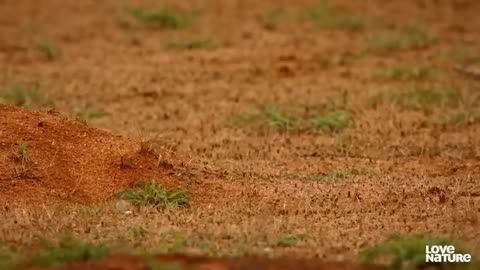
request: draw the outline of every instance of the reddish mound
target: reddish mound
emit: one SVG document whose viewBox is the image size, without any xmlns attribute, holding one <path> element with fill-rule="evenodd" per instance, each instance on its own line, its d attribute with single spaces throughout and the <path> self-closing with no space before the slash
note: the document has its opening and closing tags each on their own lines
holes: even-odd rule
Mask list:
<svg viewBox="0 0 480 270">
<path fill-rule="evenodd" d="M 155 179 L 168 188 L 182 186 L 187 183 L 175 175 L 172 163 L 145 149 L 140 143 L 124 139 L 106 132 L 92 128 L 81 122 L 67 119 L 55 113 L 28 111 L 14 106 L 0 105 L 0 204 L 47 204 L 59 202 L 86 203 L 94 203 L 107 200 L 113 193 L 129 188 L 136 181 L 143 179 Z M 26 145 L 26 154 L 18 153 L 21 144 Z"/>
<path fill-rule="evenodd" d="M 190 257 L 181 255 L 163 256 L 155 256 L 160 266 L 165 266 L 165 269 L 178 269 L 175 267 L 166 267 L 169 266 L 176 266 L 180 269 L 229 270 L 269 269 L 270 270 L 281 269 L 290 270 L 288 269 L 321 270 L 323 269 L 334 270 L 346 269 L 351 270 L 366 270 L 385 269 L 385 267 L 374 265 L 364 265 L 340 262 L 324 262 L 318 259 L 304 259 L 282 258 L 278 259 L 256 258 L 218 259 L 213 259 L 198 257 Z M 152 262 L 147 263 L 145 259 L 135 256 L 123 255 L 117 255 L 103 259 L 77 263 L 67 266 L 62 266 L 54 269 L 61 270 L 94 269 L 94 270 L 115 269 L 120 270 L 127 269 L 132 270 L 151 269 Z"/>
</svg>

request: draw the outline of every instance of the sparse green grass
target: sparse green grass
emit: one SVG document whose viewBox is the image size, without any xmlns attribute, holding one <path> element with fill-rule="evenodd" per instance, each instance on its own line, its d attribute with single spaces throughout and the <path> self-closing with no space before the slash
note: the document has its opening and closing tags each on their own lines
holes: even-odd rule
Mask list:
<svg viewBox="0 0 480 270">
<path fill-rule="evenodd" d="M 210 40 L 202 39 L 194 39 L 192 40 L 182 40 L 168 41 L 162 44 L 162 48 L 169 50 L 189 50 L 206 49 L 214 47 Z"/>
<path fill-rule="evenodd" d="M 24 161 L 28 159 L 27 146 L 28 146 L 27 143 L 23 142 L 21 142 L 17 148 L 16 152 L 15 153 L 15 158 L 19 161 Z"/>
<path fill-rule="evenodd" d="M 429 88 L 414 88 L 413 90 L 406 93 L 403 93 L 399 95 L 394 97 L 394 102 L 398 104 L 403 107 L 410 109 L 422 109 L 426 107 L 433 106 L 441 104 L 442 100 L 444 99 L 444 95 L 441 93 Z"/>
<path fill-rule="evenodd" d="M 0 89 L 0 99 L 2 99 L 9 103 L 29 109 L 40 107 L 53 104 L 49 100 L 41 96 L 38 91 L 38 87 L 35 85 L 27 84 L 25 83 L 15 82 L 3 89 Z"/>
<path fill-rule="evenodd" d="M 279 247 L 294 247 L 298 245 L 305 237 L 304 235 L 297 235 L 287 234 L 285 235 L 281 235 L 277 237 L 274 241 L 274 246 Z"/>
<path fill-rule="evenodd" d="M 358 17 L 352 15 L 340 10 L 336 9 L 327 1 L 323 1 L 321 4 L 315 7 L 312 7 L 305 9 L 301 16 L 302 19 L 306 19 L 312 21 L 316 25 L 321 28 L 328 29 L 343 29 L 347 30 L 356 31 L 363 29 L 364 25 L 363 20 Z"/>
<path fill-rule="evenodd" d="M 83 108 L 75 114 L 75 116 L 77 119 L 87 121 L 87 120 L 98 119 L 106 117 L 110 115 L 109 113 L 102 111 L 98 111 L 93 109 L 87 108 Z"/>
<path fill-rule="evenodd" d="M 15 178 L 23 179 L 30 178 L 32 175 L 33 164 L 30 161 L 27 150 L 27 143 L 21 142 L 16 149 L 13 154 L 13 158 L 15 162 L 15 164 L 13 167 L 13 174 Z"/>
<path fill-rule="evenodd" d="M 383 69 L 378 73 L 380 78 L 385 78 L 397 80 L 420 80 L 432 77 L 436 74 L 436 70 L 429 65 L 422 65 L 418 66 L 412 65 L 405 65 L 401 66 L 391 67 Z"/>
<path fill-rule="evenodd" d="M 462 253 L 460 246 L 454 244 L 449 240 L 441 238 L 436 238 L 418 235 L 407 236 L 399 235 L 393 235 L 386 240 L 385 242 L 372 247 L 365 248 L 360 254 L 361 259 L 366 262 L 374 262 L 380 259 L 387 259 L 389 262 L 388 269 L 425 269 L 420 267 L 425 267 L 426 256 L 425 249 L 426 245 L 455 245 L 457 253 Z"/>
<path fill-rule="evenodd" d="M 321 181 L 334 182 L 344 180 L 352 176 L 354 176 L 362 174 L 363 173 L 356 169 L 344 170 L 346 169 L 340 169 L 338 170 L 334 170 L 329 172 L 316 175 L 312 175 L 307 177 L 308 180 L 315 181 Z"/>
<path fill-rule="evenodd" d="M 480 61 L 480 52 L 471 47 L 464 46 L 462 47 L 457 47 L 452 49 L 448 52 L 447 57 L 458 62 L 466 64 L 472 63 Z"/>
<path fill-rule="evenodd" d="M 182 14 L 166 8 L 158 11 L 149 11 L 138 8 L 130 7 L 125 7 L 124 9 L 127 14 L 138 21 L 149 27 L 156 29 L 178 29 L 187 27 L 192 24 L 192 16 L 188 14 Z"/>
<path fill-rule="evenodd" d="M 349 172 L 348 172 L 344 170 L 335 170 L 324 174 L 318 175 L 312 178 L 312 180 L 319 181 L 335 181 L 342 180 L 346 179 L 349 175 Z"/>
<path fill-rule="evenodd" d="M 352 119 L 350 115 L 346 112 L 342 111 L 334 111 L 336 112 L 331 112 L 320 116 L 314 117 L 312 120 L 313 129 L 329 132 L 339 132 L 350 126 L 352 123 Z"/>
<path fill-rule="evenodd" d="M 70 236 L 68 236 L 58 243 L 53 243 L 47 240 L 41 240 L 41 249 L 31 260 L 35 266 L 50 267 L 74 262 L 100 258 L 108 255 L 108 249 L 102 244 L 94 244 L 77 240 Z"/>
<path fill-rule="evenodd" d="M 8 270 L 12 270 L 17 269 L 19 264 L 21 260 L 21 256 L 14 250 L 10 247 L 8 245 L 0 244 L 0 269 Z"/>
<path fill-rule="evenodd" d="M 386 31 L 376 35 L 367 38 L 367 50 L 375 52 L 389 52 L 398 50 L 421 49 L 430 47 L 438 42 L 438 38 L 426 32 L 420 28 L 412 26 L 407 26 L 396 30 Z"/>
<path fill-rule="evenodd" d="M 463 111 L 458 111 L 451 114 L 450 114 L 444 122 L 448 124 L 456 125 L 468 123 L 476 123 L 480 122 L 480 110 L 465 110 Z"/>
<path fill-rule="evenodd" d="M 455 106 L 461 103 L 463 98 L 460 92 L 456 91 L 439 91 L 426 87 L 414 87 L 414 88 L 407 90 L 396 91 L 385 93 L 378 95 L 374 98 L 375 102 L 389 102 L 395 106 L 397 106 L 402 109 L 413 110 L 422 110 L 427 112 L 436 107 L 443 106 Z"/>
<path fill-rule="evenodd" d="M 189 197 L 186 190 L 183 189 L 167 190 L 160 185 L 154 180 L 150 182 L 137 182 L 133 189 L 120 192 L 114 195 L 115 198 L 122 199 L 126 200 L 134 205 L 138 205 L 142 206 L 151 205 L 162 208 L 166 208 L 181 207 L 188 206 L 189 202 Z"/>
<path fill-rule="evenodd" d="M 43 38 L 38 37 L 34 41 L 34 47 L 39 51 L 45 55 L 49 61 L 52 61 L 57 59 L 60 55 L 60 51 L 58 47 L 50 40 Z"/>
<path fill-rule="evenodd" d="M 285 9 L 274 9 L 264 16 L 262 20 L 265 28 L 270 29 L 275 29 L 284 21 L 299 21 L 303 22 L 306 21 L 321 29 L 357 31 L 364 29 L 367 24 L 363 18 L 353 15 L 346 11 L 335 7 L 328 1 L 322 1 L 321 3 L 296 12 L 291 12 Z"/>
<path fill-rule="evenodd" d="M 262 114 L 264 119 L 268 126 L 276 130 L 281 131 L 288 131 L 293 129 L 295 125 L 295 121 L 290 117 L 288 116 L 286 112 L 281 109 L 277 107 L 273 107 L 269 106 L 268 107 L 264 107 L 262 110 Z"/>
<path fill-rule="evenodd" d="M 257 113 L 230 115 L 226 120 L 227 125 L 231 127 L 240 128 L 247 126 L 251 126 L 257 128 L 267 127 L 275 131 L 284 132 L 292 131 L 297 132 L 313 130 L 328 133 L 337 133 L 349 127 L 353 124 L 353 117 L 345 111 L 339 110 L 322 114 L 316 113 L 305 113 L 306 109 L 301 106 L 287 110 L 282 107 L 276 106 L 265 106 L 260 108 Z M 328 108 L 339 108 L 339 105 L 334 102 L 329 103 L 310 108 L 314 111 L 324 111 Z M 344 96 L 343 104 L 341 106 L 345 107 L 347 100 L 347 96 Z"/>
</svg>

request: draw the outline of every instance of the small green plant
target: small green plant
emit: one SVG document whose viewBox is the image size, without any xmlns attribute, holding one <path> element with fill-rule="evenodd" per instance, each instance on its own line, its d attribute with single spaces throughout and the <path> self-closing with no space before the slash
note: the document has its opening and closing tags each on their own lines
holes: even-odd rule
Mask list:
<svg viewBox="0 0 480 270">
<path fill-rule="evenodd" d="M 168 191 L 160 185 L 154 180 L 150 182 L 138 182 L 135 184 L 133 189 L 120 192 L 115 194 L 114 197 L 119 199 L 123 199 L 135 205 L 145 206 L 146 205 L 151 205 L 162 208 L 183 207 L 189 205 L 189 197 L 186 190 L 182 189 L 177 189 Z"/>
<path fill-rule="evenodd" d="M 325 131 L 330 132 L 339 132 L 350 126 L 352 123 L 352 119 L 350 115 L 346 112 L 342 111 L 334 111 L 336 112 L 331 112 L 321 116 L 314 117 L 312 120 L 313 128 L 317 130 Z"/>
<path fill-rule="evenodd" d="M 28 146 L 27 143 L 23 142 L 21 142 L 17 148 L 16 152 L 15 153 L 15 158 L 19 161 L 25 161 L 28 159 L 27 146 Z"/>
<path fill-rule="evenodd" d="M 429 65 L 422 65 L 418 66 L 408 65 L 400 66 L 383 69 L 379 73 L 380 77 L 398 80 L 419 80 L 431 77 L 436 73 L 436 70 Z"/>
<path fill-rule="evenodd" d="M 13 175 L 17 178 L 24 179 L 31 178 L 32 176 L 33 166 L 34 164 L 30 161 L 27 150 L 27 143 L 21 142 L 15 150 L 13 154 L 13 158 L 15 162 L 14 166 L 13 167 Z"/>
<path fill-rule="evenodd" d="M 419 28 L 411 26 L 407 26 L 396 30 L 387 31 L 375 36 L 371 36 L 367 38 L 367 50 L 371 51 L 388 52 L 392 51 L 397 50 L 420 49 L 427 48 L 438 42 L 438 38 L 430 34 Z"/>
<path fill-rule="evenodd" d="M 302 239 L 303 237 L 300 235 L 293 235 L 287 234 L 289 235 L 281 235 L 275 239 L 274 244 L 275 246 L 282 247 L 293 247 L 297 246 Z"/>
<path fill-rule="evenodd" d="M 14 250 L 10 247 L 8 245 L 0 244 L 0 269 L 11 270 L 17 269 L 19 265 L 21 260 L 21 256 Z"/>
<path fill-rule="evenodd" d="M 188 50 L 205 49 L 210 48 L 214 45 L 208 40 L 203 39 L 199 39 L 197 40 L 178 40 L 165 42 L 163 45 L 163 48 L 169 50 Z"/>
<path fill-rule="evenodd" d="M 190 26 L 192 23 L 192 16 L 185 14 L 180 14 L 172 10 L 166 8 L 158 11 L 146 11 L 142 9 L 130 7 L 125 7 L 125 12 L 132 17 L 137 20 L 149 27 L 157 29 L 178 29 Z"/>
<path fill-rule="evenodd" d="M 74 262 L 81 261 L 85 261 L 91 259 L 101 258 L 108 255 L 107 248 L 102 244 L 94 244 L 86 242 L 82 242 L 73 238 L 72 236 L 67 236 L 58 243 L 53 243 L 47 240 L 43 239 L 40 240 L 41 248 L 40 252 L 33 257 L 32 262 L 35 265 L 45 267 L 50 267 Z"/>
<path fill-rule="evenodd" d="M 342 11 L 334 8 L 328 1 L 323 1 L 319 6 L 311 8 L 306 9 L 302 14 L 301 18 L 307 19 L 311 21 L 318 26 L 322 28 L 329 29 L 345 29 L 354 31 L 361 30 L 364 26 L 363 21 L 359 18 Z"/>
<path fill-rule="evenodd" d="M 128 228 L 128 231 L 132 232 L 135 238 L 142 238 L 146 236 L 149 232 L 147 229 L 142 226 L 132 226 Z"/>
<path fill-rule="evenodd" d="M 51 41 L 47 39 L 43 38 L 36 38 L 34 42 L 34 47 L 39 51 L 45 55 L 49 61 L 52 61 L 56 59 L 60 56 L 60 51 L 56 45 Z"/>
<path fill-rule="evenodd" d="M 426 245 L 453 245 L 451 241 L 441 238 L 436 238 L 419 235 L 406 236 L 402 235 L 392 235 L 383 243 L 370 247 L 365 248 L 360 254 L 361 261 L 370 262 L 374 262 L 379 259 L 386 258 L 389 262 L 388 269 L 425 269 L 426 254 L 425 251 Z M 462 253 L 460 250 L 458 253 Z"/>
<path fill-rule="evenodd" d="M 106 117 L 110 115 L 109 113 L 103 111 L 99 111 L 87 108 L 84 108 L 76 113 L 75 116 L 77 119 L 82 120 L 87 120 L 98 119 Z"/>
<path fill-rule="evenodd" d="M 23 107 L 29 109 L 36 107 L 40 107 L 53 104 L 49 100 L 44 98 L 39 95 L 37 88 L 39 88 L 35 85 L 31 85 L 19 82 L 15 82 L 3 89 L 0 89 L 0 98 L 6 101 L 15 105 Z"/>
<path fill-rule="evenodd" d="M 291 130 L 293 129 L 295 124 L 294 120 L 287 115 L 284 111 L 279 108 L 275 107 L 264 107 L 261 112 L 268 126 L 276 130 L 281 131 L 286 131 Z"/>
</svg>

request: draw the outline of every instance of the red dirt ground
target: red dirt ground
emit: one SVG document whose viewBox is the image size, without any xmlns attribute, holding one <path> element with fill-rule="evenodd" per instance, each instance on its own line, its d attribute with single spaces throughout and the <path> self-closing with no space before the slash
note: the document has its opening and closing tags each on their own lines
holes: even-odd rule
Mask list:
<svg viewBox="0 0 480 270">
<path fill-rule="evenodd" d="M 31 111 L 0 104 L 0 233 L 0 242 L 30 252 L 35 234 L 56 242 L 66 232 L 86 241 L 113 244 L 119 239 L 127 239 L 126 249 L 152 250 L 166 246 L 162 237 L 171 229 L 187 240 L 182 251 L 197 251 L 206 243 L 209 256 L 278 255 L 310 259 L 301 262 L 315 264 L 312 268 L 336 269 L 316 260 L 357 261 L 360 250 L 384 241 L 391 234 L 423 234 L 443 237 L 464 243 L 472 253 L 480 254 L 480 116 L 475 116 L 480 104 L 478 80 L 454 70 L 458 64 L 467 65 L 480 61 L 479 55 L 468 56 L 469 49 L 480 52 L 480 2 L 471 0 L 365 1 L 331 0 L 334 9 L 362 18 L 364 29 L 325 29 L 302 17 L 319 4 L 317 0 L 196 0 L 171 3 L 175 10 L 199 13 L 193 26 L 186 29 L 154 30 L 126 14 L 124 5 L 155 11 L 163 5 L 157 0 L 82 0 L 0 0 L 0 90 L 2 94 L 18 83 L 37 85 L 40 95 L 50 100 L 62 115 L 73 115 L 86 108 L 107 112 L 110 116 L 89 121 L 89 125 L 63 117 L 59 113 Z M 116 192 L 130 188 L 135 181 L 155 179 L 168 188 L 180 187 L 188 189 L 194 205 L 188 209 L 166 213 L 147 210 L 127 216 L 108 208 L 97 210 Z M 344 109 L 354 117 L 354 124 L 341 132 L 332 134 L 311 130 L 278 131 L 263 123 L 229 123 L 258 113 L 260 108 L 270 105 L 283 110 L 295 119 Z M 369 43 L 406 26 L 414 26 L 439 39 L 426 46 L 382 51 L 368 51 Z M 119 269 L 146 268 L 142 258 L 119 255 L 96 261 L 73 264 L 59 269 Z M 206 263 L 234 269 L 251 269 L 265 263 L 274 269 L 289 266 L 285 261 L 179 259 L 188 262 L 187 269 L 205 268 Z M 408 108 L 398 99 L 370 102 L 388 93 L 393 98 L 419 89 L 434 91 L 434 96 L 413 96 L 413 103 L 420 103 L 420 108 Z M 163 48 L 165 41 L 212 40 L 212 48 L 195 50 L 185 49 L 171 50 Z M 38 36 L 49 40 L 60 49 L 60 57 L 52 59 L 36 43 Z M 377 76 L 390 68 L 414 67 L 413 74 L 398 78 Z M 148 237 L 136 238 L 129 229 L 134 226 L 148 230 Z M 444 120 L 463 112 L 470 116 L 455 124 Z M 279 243 L 285 235 L 297 239 L 290 246 Z M 342 262 L 337 269 L 362 269 Z M 26 156 L 17 154 L 20 144 L 26 144 Z M 423 76 L 418 68 L 425 65 L 432 74 Z M 457 96 L 446 98 L 452 89 L 458 90 Z M 16 103 L 1 96 L 0 103 Z M 436 95 L 447 99 L 435 104 Z M 302 268 L 294 261 L 292 269 Z M 78 204 L 90 206 L 78 210 Z"/>
<path fill-rule="evenodd" d="M 0 104 L 0 152 L 2 159 L 0 163 L 0 205 L 41 205 L 71 203 L 89 204 L 107 201 L 113 193 L 132 187 L 135 179 L 159 179 L 161 184 L 168 187 L 190 186 L 190 190 L 199 195 L 194 197 L 194 202 L 199 197 L 207 195 L 212 196 L 212 188 L 197 186 L 193 187 L 175 173 L 173 162 L 164 160 L 141 143 L 121 138 L 104 131 L 89 127 L 83 122 L 68 119 L 54 112 L 46 112 L 30 111 L 13 106 Z M 321 269 L 384 269 L 379 266 L 364 266 L 347 263 L 325 263 L 320 260 L 307 260 L 281 259 L 271 260 L 259 258 L 231 259 L 219 259 L 178 256 L 156 256 L 158 262 L 180 266 L 184 269 Z M 104 259 L 82 262 L 56 268 L 61 269 L 119 269 L 152 269 L 143 257 L 116 255 Z M 27 144 L 27 154 L 22 159 L 16 151 L 21 143 Z"/>
<path fill-rule="evenodd" d="M 104 202 L 114 193 L 130 188 L 137 181 L 155 179 L 167 188 L 186 187 L 195 195 L 203 184 L 208 185 L 205 181 L 194 183 L 189 183 L 181 177 L 176 169 L 181 163 L 168 153 L 155 153 L 148 144 L 133 141 L 116 136 L 104 131 L 89 127 L 83 122 L 68 119 L 55 112 L 35 112 L 8 105 L 0 105 L 0 205 L 25 204 L 32 205 L 73 203 L 88 204 Z M 27 157 L 21 158 L 15 153 L 22 142 L 27 145 Z M 220 187 L 208 186 L 199 193 L 209 196 Z M 201 201 L 202 196 L 198 194 L 194 200 Z"/>
<path fill-rule="evenodd" d="M 175 266 L 183 270 L 245 270 L 249 269 L 268 270 L 291 269 L 314 270 L 339 270 L 343 269 L 356 270 L 366 270 L 368 269 L 375 270 L 386 269 L 384 267 L 373 265 L 362 265 L 347 263 L 326 263 L 318 259 L 308 260 L 303 260 L 288 258 L 276 259 L 254 258 L 228 259 L 213 259 L 197 257 L 191 257 L 171 255 L 167 256 L 155 256 L 158 265 L 166 267 L 164 269 L 176 269 Z M 147 263 L 143 257 L 116 255 L 105 259 L 77 263 L 69 266 L 64 266 L 52 269 L 59 270 L 80 270 L 84 269 L 107 270 L 150 270 L 152 264 Z"/>
<path fill-rule="evenodd" d="M 192 257 L 169 255 L 171 256 L 156 256 L 155 258 L 159 265 L 167 267 L 177 266 L 184 270 L 245 270 L 249 269 L 268 270 L 286 269 L 319 270 L 339 270 L 343 269 L 356 270 L 375 270 L 386 269 L 384 267 L 373 265 L 362 265 L 347 263 L 326 263 L 318 259 L 306 260 L 301 260 L 289 258 L 274 259 L 256 258 L 226 259 L 212 259 L 197 257 Z M 151 264 L 146 263 L 145 259 L 140 257 L 119 255 L 117 256 L 112 256 L 106 259 L 84 262 L 62 267 L 54 268 L 56 270 L 80 270 L 84 269 L 107 270 L 128 270 L 147 270 L 151 269 Z"/>
</svg>

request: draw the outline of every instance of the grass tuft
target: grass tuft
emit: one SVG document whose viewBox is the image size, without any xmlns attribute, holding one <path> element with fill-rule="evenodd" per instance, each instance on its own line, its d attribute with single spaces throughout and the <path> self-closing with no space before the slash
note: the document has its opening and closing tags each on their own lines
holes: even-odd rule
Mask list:
<svg viewBox="0 0 480 270">
<path fill-rule="evenodd" d="M 457 91 L 437 91 L 432 88 L 424 87 L 416 87 L 411 89 L 403 91 L 399 91 L 384 93 L 377 95 L 374 99 L 374 103 L 383 102 L 388 102 L 403 109 L 410 110 L 422 110 L 427 112 L 436 107 L 441 106 L 455 106 L 461 103 L 463 98 L 461 94 Z"/>
<path fill-rule="evenodd" d="M 19 144 L 15 153 L 15 159 L 19 161 L 25 161 L 28 159 L 27 146 L 28 146 L 27 143 L 22 142 L 22 143 Z"/>
<path fill-rule="evenodd" d="M 350 126 L 352 123 L 352 119 L 350 115 L 346 112 L 342 111 L 334 111 L 336 112 L 331 112 L 321 116 L 314 117 L 312 120 L 313 127 L 315 130 L 319 130 L 329 132 L 339 132 Z"/>
<path fill-rule="evenodd" d="M 49 61 L 53 61 L 59 58 L 60 54 L 60 51 L 56 45 L 51 41 L 47 39 L 43 38 L 36 38 L 34 42 L 34 47 L 39 51 L 45 55 Z"/>
<path fill-rule="evenodd" d="M 360 254 L 360 258 L 365 262 L 373 262 L 384 257 L 389 260 L 389 269 L 425 269 L 426 265 L 425 264 L 426 258 L 425 249 L 426 245 L 453 245 L 452 242 L 446 239 L 429 237 L 418 235 L 407 236 L 397 235 L 392 235 L 385 242 L 372 247 L 365 248 Z M 458 253 L 462 253 L 459 248 Z"/>
<path fill-rule="evenodd" d="M 8 270 L 12 270 L 17 269 L 20 263 L 21 258 L 19 254 L 9 246 L 2 244 L 0 244 L 0 269 Z"/>
<path fill-rule="evenodd" d="M 340 10 L 336 9 L 327 1 L 323 1 L 321 4 L 315 7 L 306 9 L 300 17 L 312 21 L 316 25 L 321 28 L 330 29 L 344 29 L 353 31 L 357 31 L 363 29 L 364 25 L 363 21 L 359 18 Z"/>
<path fill-rule="evenodd" d="M 420 80 L 425 79 L 431 77 L 436 74 L 436 70 L 429 65 L 422 65 L 418 66 L 410 65 L 403 65 L 405 66 L 400 66 L 383 69 L 379 72 L 379 78 L 385 78 L 397 80 Z"/>
<path fill-rule="evenodd" d="M 430 34 L 419 28 L 412 26 L 407 26 L 399 29 L 385 32 L 375 36 L 371 36 L 367 38 L 367 50 L 377 52 L 389 52 L 398 50 L 421 49 L 427 48 L 433 45 L 438 42 L 438 38 Z"/>
<path fill-rule="evenodd" d="M 345 108 L 348 101 L 348 96 L 344 95 L 340 105 L 331 100 L 324 104 L 313 106 L 306 106 L 288 107 L 270 106 L 266 106 L 260 107 L 258 111 L 254 113 L 229 115 L 226 120 L 226 124 L 231 127 L 238 128 L 242 128 L 248 126 L 258 129 L 268 128 L 280 132 L 308 132 L 312 130 L 316 132 L 320 131 L 328 133 L 337 133 L 353 125 L 353 117 L 347 112 L 339 108 Z M 327 113 L 320 114 L 325 111 Z"/>
<path fill-rule="evenodd" d="M 292 235 L 279 235 L 275 240 L 274 244 L 278 247 L 293 247 L 297 246 L 302 239 L 303 238 L 302 236 Z"/>
<path fill-rule="evenodd" d="M 173 29 L 173 30 L 187 27 L 192 24 L 192 18 L 190 15 L 177 13 L 175 11 L 168 9 L 164 9 L 157 11 L 147 11 L 142 9 L 130 7 L 125 7 L 125 12 L 132 17 L 138 21 L 149 27 L 157 29 Z"/>
<path fill-rule="evenodd" d="M 186 190 L 183 189 L 167 190 L 160 185 L 154 180 L 148 183 L 142 182 L 137 182 L 133 189 L 120 192 L 115 194 L 114 197 L 119 199 L 123 199 L 135 205 L 143 206 L 150 205 L 162 208 L 166 208 L 183 207 L 188 206 L 189 202 L 189 197 Z"/>
<path fill-rule="evenodd" d="M 32 262 L 35 265 L 45 267 L 51 267 L 74 262 L 83 261 L 100 258 L 108 255 L 107 248 L 102 244 L 94 244 L 77 240 L 70 236 L 63 238 L 57 245 L 47 240 L 41 240 L 41 251 L 33 257 Z"/>
<path fill-rule="evenodd" d="M 444 122 L 448 124 L 457 125 L 468 123 L 476 123 L 480 122 L 480 110 L 467 110 L 463 111 L 459 111 L 452 114 L 448 116 L 446 120 Z"/>
<path fill-rule="evenodd" d="M 32 175 L 33 167 L 33 163 L 30 161 L 27 150 L 27 143 L 21 142 L 16 149 L 13 154 L 13 158 L 15 162 L 14 166 L 13 167 L 13 174 L 15 178 L 24 179 L 30 178 L 34 175 Z"/>
<path fill-rule="evenodd" d="M 262 114 L 268 126 L 276 130 L 281 131 L 288 131 L 293 129 L 295 125 L 295 124 L 294 120 L 287 115 L 284 111 L 277 107 L 264 107 L 262 110 Z"/>
<path fill-rule="evenodd" d="M 37 86 L 31 85 L 25 83 L 15 82 L 3 89 L 0 89 L 0 98 L 12 104 L 23 107 L 29 109 L 40 107 L 52 104 L 48 99 L 44 98 L 38 93 Z"/>
</svg>

